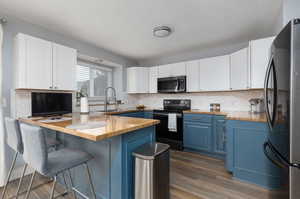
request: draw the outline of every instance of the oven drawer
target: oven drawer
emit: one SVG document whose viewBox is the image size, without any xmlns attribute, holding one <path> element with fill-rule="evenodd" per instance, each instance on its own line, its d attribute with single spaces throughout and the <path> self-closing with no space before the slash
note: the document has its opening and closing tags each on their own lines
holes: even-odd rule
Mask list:
<svg viewBox="0 0 300 199">
<path fill-rule="evenodd" d="M 213 119 L 213 115 L 201 114 L 184 114 L 184 121 L 193 121 L 203 123 L 209 123 L 211 124 Z"/>
</svg>

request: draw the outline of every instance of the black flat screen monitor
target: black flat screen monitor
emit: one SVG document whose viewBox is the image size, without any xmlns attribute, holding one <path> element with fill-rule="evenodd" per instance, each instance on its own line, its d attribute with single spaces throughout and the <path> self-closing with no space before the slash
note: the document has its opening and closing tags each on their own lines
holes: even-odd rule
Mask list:
<svg viewBox="0 0 300 199">
<path fill-rule="evenodd" d="M 72 94 L 70 93 L 40 93 L 34 92 L 31 94 L 32 110 L 32 116 L 44 116 L 61 115 L 65 114 L 73 112 L 72 111 Z"/>
</svg>

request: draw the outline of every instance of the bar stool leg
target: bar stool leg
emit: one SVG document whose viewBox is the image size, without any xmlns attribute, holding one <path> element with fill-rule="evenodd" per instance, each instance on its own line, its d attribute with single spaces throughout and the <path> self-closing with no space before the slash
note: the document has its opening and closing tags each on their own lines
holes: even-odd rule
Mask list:
<svg viewBox="0 0 300 199">
<path fill-rule="evenodd" d="M 17 157 L 18 157 L 19 152 L 16 152 L 14 156 L 14 158 L 8 174 L 7 180 L 6 182 L 3 190 L 1 199 L 4 199 L 7 188 L 7 187 L 9 183 L 10 178 L 15 165 Z"/>
<path fill-rule="evenodd" d="M 87 163 L 84 163 L 86 168 L 88 178 L 91 190 L 92 194 L 93 194 L 93 198 L 96 199 L 96 196 L 93 184 L 91 178 L 91 176 L 89 168 Z"/>
<path fill-rule="evenodd" d="M 28 199 L 29 197 L 33 182 L 34 178 L 36 174 L 36 171 L 34 171 L 34 173 L 32 175 L 28 189 L 26 194 L 25 199 Z"/>
<path fill-rule="evenodd" d="M 21 185 L 25 174 L 27 167 L 27 165 L 26 162 L 23 168 L 22 174 L 20 179 L 19 182 L 16 193 L 16 199 L 18 199 L 18 197 Z"/>
<path fill-rule="evenodd" d="M 55 176 L 54 179 L 51 191 L 50 199 L 53 199 L 54 197 L 55 186 L 57 181 L 57 176 Z"/>
<path fill-rule="evenodd" d="M 77 199 L 76 193 L 73 188 L 74 188 L 74 186 L 71 174 L 70 170 L 68 168 L 68 175 L 70 180 L 72 192 L 73 192 L 74 199 Z"/>
</svg>

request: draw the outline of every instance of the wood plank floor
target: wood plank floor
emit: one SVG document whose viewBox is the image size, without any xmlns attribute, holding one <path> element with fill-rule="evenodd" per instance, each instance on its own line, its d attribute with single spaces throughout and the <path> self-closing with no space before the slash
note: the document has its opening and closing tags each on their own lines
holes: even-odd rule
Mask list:
<svg viewBox="0 0 300 199">
<path fill-rule="evenodd" d="M 171 181 L 171 198 L 174 199 L 287 199 L 282 193 L 272 191 L 272 192 L 255 185 L 246 183 L 233 179 L 231 174 L 228 173 L 225 168 L 224 161 L 193 153 L 186 152 L 172 151 L 171 154 L 171 171 L 170 175 Z"/>
<path fill-rule="evenodd" d="M 235 180 L 232 177 L 225 169 L 223 161 L 197 154 L 187 152 L 171 151 L 171 171 L 170 175 L 171 177 L 171 199 L 285 199 L 286 197 L 276 192 L 271 192 L 260 187 Z M 31 192 L 30 199 L 47 199 L 50 194 L 50 190 L 52 183 L 49 183 Z M 13 195 L 17 186 L 17 182 L 15 181 L 10 184 L 6 199 Z M 35 185 L 50 180 L 42 176 L 38 176 Z M 29 183 L 29 177 L 26 177 L 23 186 L 21 190 L 25 190 Z M 62 186 L 57 186 L 56 190 L 56 194 L 61 193 L 64 191 Z M 61 199 L 73 199 L 72 193 L 68 195 L 63 197 L 58 197 Z M 23 199 L 26 195 L 22 195 L 19 199 Z M 0 190 L 2 194 L 2 189 L 0 189 Z"/>
</svg>

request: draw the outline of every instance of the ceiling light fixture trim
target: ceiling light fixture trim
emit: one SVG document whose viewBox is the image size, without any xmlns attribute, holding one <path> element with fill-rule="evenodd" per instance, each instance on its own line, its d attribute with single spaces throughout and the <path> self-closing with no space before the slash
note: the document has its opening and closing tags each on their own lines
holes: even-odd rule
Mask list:
<svg viewBox="0 0 300 199">
<path fill-rule="evenodd" d="M 172 29 L 170 27 L 166 26 L 157 26 L 159 27 L 155 27 L 153 30 L 153 35 L 156 37 L 163 38 L 168 36 L 172 33 Z"/>
</svg>

